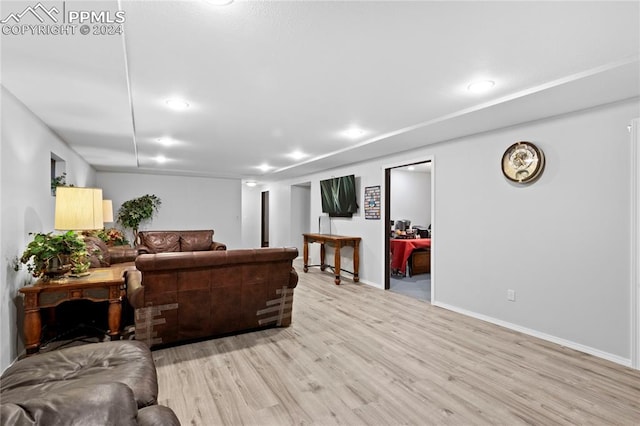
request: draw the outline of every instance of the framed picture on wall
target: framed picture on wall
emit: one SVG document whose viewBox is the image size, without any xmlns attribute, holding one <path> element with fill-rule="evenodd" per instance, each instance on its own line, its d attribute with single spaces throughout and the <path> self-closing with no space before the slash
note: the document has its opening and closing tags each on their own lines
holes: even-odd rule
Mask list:
<svg viewBox="0 0 640 426">
<path fill-rule="evenodd" d="M 380 202 L 381 204 L 380 188 L 379 184 L 378 186 L 373 186 L 365 187 L 364 198 L 365 219 L 380 220 L 381 209 Z"/>
</svg>

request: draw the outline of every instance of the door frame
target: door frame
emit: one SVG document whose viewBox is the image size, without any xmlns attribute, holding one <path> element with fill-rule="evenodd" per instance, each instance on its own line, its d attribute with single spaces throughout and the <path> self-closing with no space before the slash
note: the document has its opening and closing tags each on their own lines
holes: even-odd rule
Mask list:
<svg viewBox="0 0 640 426">
<path fill-rule="evenodd" d="M 384 261 L 383 276 L 381 280 L 384 284 L 384 289 L 388 290 L 390 286 L 390 264 L 389 250 L 390 246 L 389 237 L 390 207 L 391 196 L 390 191 L 390 171 L 395 168 L 428 162 L 431 162 L 431 228 L 432 232 L 431 239 L 430 261 L 431 277 L 431 303 L 433 304 L 436 300 L 436 269 L 437 244 L 436 235 L 435 184 L 436 167 L 435 166 L 436 161 L 434 155 L 428 155 L 397 161 L 383 166 L 382 170 L 384 186 L 381 196 L 383 197 L 382 204 L 384 208 L 382 224 L 382 232 L 383 244 L 381 245 L 383 252 L 381 257 Z"/>
</svg>

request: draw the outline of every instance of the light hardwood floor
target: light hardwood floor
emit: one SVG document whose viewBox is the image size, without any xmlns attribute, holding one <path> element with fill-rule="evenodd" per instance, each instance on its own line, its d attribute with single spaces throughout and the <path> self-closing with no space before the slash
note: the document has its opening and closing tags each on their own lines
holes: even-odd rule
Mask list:
<svg viewBox="0 0 640 426">
<path fill-rule="evenodd" d="M 160 403 L 171 407 L 184 425 L 291 425 L 295 424 L 388 425 L 404 424 L 497 425 L 537 424 L 640 425 L 640 372 L 563 347 L 435 307 L 427 303 L 344 279 L 341 286 L 334 285 L 331 275 L 313 268 L 305 275 L 300 263 L 295 263 L 301 278 L 294 296 L 293 324 L 289 328 L 272 329 L 157 350 L 153 354 L 158 370 Z"/>
</svg>

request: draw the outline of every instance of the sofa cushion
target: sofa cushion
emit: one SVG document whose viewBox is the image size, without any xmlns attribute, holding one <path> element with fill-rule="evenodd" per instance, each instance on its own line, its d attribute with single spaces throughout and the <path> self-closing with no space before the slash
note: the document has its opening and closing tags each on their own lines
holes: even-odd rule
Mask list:
<svg viewBox="0 0 640 426">
<path fill-rule="evenodd" d="M 203 251 L 210 250 L 211 248 L 213 236 L 213 230 L 205 230 L 201 231 L 181 231 L 180 242 L 181 250 L 179 250 L 183 252 L 190 251 Z"/>
<path fill-rule="evenodd" d="M 162 231 L 157 232 L 151 231 L 145 231 L 144 233 L 140 233 L 141 244 L 147 247 L 150 253 L 175 252 L 180 252 L 180 234 L 178 233 Z"/>
<path fill-rule="evenodd" d="M 104 241 L 97 237 L 91 236 L 85 236 L 84 240 L 87 250 L 89 254 L 90 268 L 109 267 L 111 262 L 110 253 L 106 244 Z"/>
</svg>

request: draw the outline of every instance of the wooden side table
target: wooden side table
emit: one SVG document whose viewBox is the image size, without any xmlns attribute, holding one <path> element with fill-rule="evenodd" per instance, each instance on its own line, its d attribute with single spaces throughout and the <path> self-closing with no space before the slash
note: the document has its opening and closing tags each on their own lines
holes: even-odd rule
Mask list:
<svg viewBox="0 0 640 426">
<path fill-rule="evenodd" d="M 65 301 L 83 299 L 99 302 L 109 301 L 108 315 L 109 335 L 113 341 L 119 338 L 122 307 L 121 302 L 125 292 L 125 275 L 128 270 L 136 270 L 133 262 L 116 264 L 107 268 L 96 268 L 90 270 L 90 275 L 78 278 L 66 277 L 61 279 L 48 281 L 38 280 L 33 286 L 25 287 L 19 290 L 24 296 L 24 306 L 25 310 L 24 327 L 25 343 L 27 355 L 37 353 L 40 347 L 42 323 L 40 309 L 54 307 Z"/>
<path fill-rule="evenodd" d="M 361 239 L 360 237 L 341 236 L 330 234 L 323 234 L 303 233 L 304 243 L 303 249 L 304 265 L 303 271 L 307 273 L 310 266 L 319 266 L 323 272 L 328 266 L 334 270 L 335 284 L 339 285 L 341 281 L 340 272 L 343 271 L 352 274 L 354 282 L 359 282 L 359 246 Z M 341 247 L 346 246 L 353 246 L 353 272 L 341 269 Z M 308 265 L 308 244 L 313 242 L 321 244 L 320 251 L 321 261 L 320 265 Z M 334 260 L 334 266 L 327 265 L 325 262 L 325 244 L 331 245 L 335 247 Z"/>
</svg>

